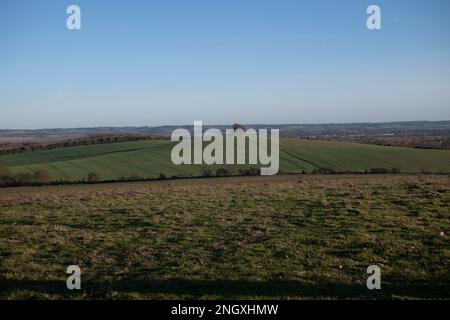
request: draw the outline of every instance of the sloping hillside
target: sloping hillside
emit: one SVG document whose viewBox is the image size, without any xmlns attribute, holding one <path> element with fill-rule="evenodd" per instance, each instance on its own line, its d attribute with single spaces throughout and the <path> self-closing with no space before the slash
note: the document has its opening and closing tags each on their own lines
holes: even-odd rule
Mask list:
<svg viewBox="0 0 450 320">
<path fill-rule="evenodd" d="M 196 165 L 186 165 L 176 166 L 171 162 L 170 153 L 174 144 L 169 141 L 151 141 L 144 141 L 117 143 L 74 147 L 10 155 L 0 157 L 0 164 L 8 167 L 15 172 L 27 172 L 32 173 L 39 169 L 48 170 L 54 180 L 62 180 L 73 181 L 85 179 L 90 172 L 97 172 L 103 180 L 124 178 L 134 175 L 144 178 L 156 178 L 162 173 L 168 177 L 173 175 L 184 176 L 199 176 L 202 172 L 202 166 Z M 342 172 L 363 172 L 374 168 L 399 169 L 403 172 L 414 173 L 425 172 L 450 172 L 450 150 L 429 150 L 394 147 L 387 147 L 350 143 L 288 139 L 282 139 L 280 149 L 280 173 L 287 173 L 311 172 L 318 169 Z M 213 166 L 212 170 L 225 166 Z M 239 168 L 227 168 L 235 171 Z"/>
</svg>

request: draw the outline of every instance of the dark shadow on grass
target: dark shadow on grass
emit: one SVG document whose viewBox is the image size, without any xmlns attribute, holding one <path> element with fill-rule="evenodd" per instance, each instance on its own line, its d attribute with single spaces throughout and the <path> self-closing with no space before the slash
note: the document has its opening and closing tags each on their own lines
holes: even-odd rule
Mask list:
<svg viewBox="0 0 450 320">
<path fill-rule="evenodd" d="M 107 297 L 108 293 L 115 291 L 121 293 L 131 293 L 186 296 L 194 298 L 199 297 L 218 296 L 223 298 L 244 297 L 252 298 L 262 297 L 278 299 L 299 298 L 317 298 L 321 297 L 343 299 L 390 299 L 398 296 L 431 299 L 429 298 L 450 299 L 450 281 L 417 281 L 394 284 L 385 281 L 382 290 L 369 291 L 364 284 L 328 283 L 313 284 L 299 281 L 276 281 L 214 280 L 192 280 L 180 279 L 166 280 L 146 279 L 142 280 L 126 279 L 109 283 L 82 282 L 82 292 L 87 292 L 91 298 L 98 299 Z M 67 290 L 65 281 L 4 280 L 0 280 L 0 297 L 4 296 L 9 293 L 26 290 L 34 293 L 59 295 L 63 298 L 71 296 L 78 291 Z"/>
</svg>

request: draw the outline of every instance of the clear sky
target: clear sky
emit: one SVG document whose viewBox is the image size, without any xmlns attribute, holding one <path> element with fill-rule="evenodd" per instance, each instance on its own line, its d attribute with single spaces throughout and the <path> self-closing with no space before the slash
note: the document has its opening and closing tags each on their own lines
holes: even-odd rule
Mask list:
<svg viewBox="0 0 450 320">
<path fill-rule="evenodd" d="M 70 0 L 0 0 L 0 128 L 42 128 L 96 126 L 133 126 L 175 124 L 189 124 L 202 119 L 206 124 L 252 123 L 303 123 L 417 120 L 450 120 L 450 1 L 446 0 L 303 0 Z M 382 13 L 382 30 L 369 31 L 366 27 L 366 9 L 369 4 L 380 5 Z M 66 7 L 71 4 L 80 5 L 82 14 L 82 30 L 66 29 Z"/>
</svg>

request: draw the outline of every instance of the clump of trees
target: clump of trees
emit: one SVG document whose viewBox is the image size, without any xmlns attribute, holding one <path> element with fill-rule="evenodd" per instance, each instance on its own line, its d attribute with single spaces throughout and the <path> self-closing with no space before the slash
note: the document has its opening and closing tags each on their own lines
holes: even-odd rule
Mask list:
<svg viewBox="0 0 450 320">
<path fill-rule="evenodd" d="M 397 174 L 401 172 L 400 168 L 397 168 L 395 167 L 390 169 L 386 168 L 372 168 L 368 170 L 366 170 L 366 173 L 375 174 L 386 174 L 390 173 Z"/>
<path fill-rule="evenodd" d="M 239 169 L 239 174 L 245 176 L 251 176 L 260 175 L 260 168 L 253 167 L 249 167 L 251 168 Z"/>
<path fill-rule="evenodd" d="M 401 173 L 401 169 L 397 167 L 389 168 L 372 168 L 366 169 L 362 172 L 357 170 L 340 170 L 332 168 L 327 167 L 323 167 L 321 168 L 317 168 L 311 171 L 312 174 L 359 174 L 363 173 L 370 174 L 397 174 Z M 307 172 L 303 171 L 302 170 L 302 174 L 305 174 Z"/>
<path fill-rule="evenodd" d="M 235 131 L 239 129 L 243 129 L 241 130 L 246 131 L 246 128 L 242 125 L 238 123 L 234 123 L 232 126 L 233 130 Z"/>
<path fill-rule="evenodd" d="M 88 174 L 87 181 L 90 182 L 97 182 L 101 180 L 100 174 L 99 174 L 95 172 L 91 172 Z"/>
<path fill-rule="evenodd" d="M 10 181 L 11 176 L 12 178 L 12 174 L 9 168 L 2 166 L 0 166 L 0 184 L 5 185 L 3 184 L 8 184 Z"/>
<path fill-rule="evenodd" d="M 50 172 L 46 170 L 42 169 L 37 170 L 33 173 L 25 172 L 16 172 L 18 173 L 13 172 L 8 168 L 4 166 L 0 166 L 0 186 L 15 186 L 38 185 L 42 185 L 49 184 L 52 180 L 52 176 Z"/>
<path fill-rule="evenodd" d="M 232 168 L 226 168 L 222 167 L 218 168 L 214 171 L 208 166 L 205 166 L 205 165 L 201 167 L 200 172 L 200 176 L 203 177 L 217 177 L 238 176 L 236 175 L 245 176 L 251 176 L 260 175 L 260 168 L 255 167 L 245 168 L 241 168 L 237 171 Z"/>
<path fill-rule="evenodd" d="M 333 168 L 324 167 L 322 168 L 313 169 L 312 174 L 335 174 L 339 172 Z"/>
<path fill-rule="evenodd" d="M 214 174 L 213 173 L 211 169 L 211 168 L 205 165 L 204 164 L 201 168 L 201 176 L 204 177 L 210 177 Z"/>
<path fill-rule="evenodd" d="M 219 177 L 225 177 L 229 175 L 229 173 L 227 169 L 225 168 L 218 168 L 216 171 L 216 176 Z"/>
</svg>

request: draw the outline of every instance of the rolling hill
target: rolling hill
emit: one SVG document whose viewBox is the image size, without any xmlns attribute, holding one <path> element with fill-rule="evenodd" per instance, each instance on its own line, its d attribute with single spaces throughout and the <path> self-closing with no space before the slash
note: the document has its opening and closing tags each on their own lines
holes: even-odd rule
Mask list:
<svg viewBox="0 0 450 320">
<path fill-rule="evenodd" d="M 103 180 L 118 179 L 135 175 L 144 178 L 157 178 L 162 172 L 168 177 L 175 175 L 180 176 L 197 176 L 201 174 L 202 167 L 198 165 L 185 165 L 177 166 L 172 163 L 170 157 L 171 148 L 175 144 L 166 140 L 160 141 L 149 140 L 143 141 L 104 144 L 73 147 L 0 156 L 0 164 L 8 167 L 15 172 L 27 172 L 32 173 L 39 169 L 50 171 L 53 180 L 77 181 L 85 179 L 90 172 L 97 172 Z M 288 139 L 282 139 L 280 147 L 280 173 L 290 173 L 311 172 L 318 169 L 325 169 L 340 172 L 361 172 L 375 168 L 399 168 L 401 172 L 410 173 L 430 172 L 437 173 L 450 173 L 450 150 L 430 150 L 395 147 L 387 147 L 352 143 Z"/>
</svg>

